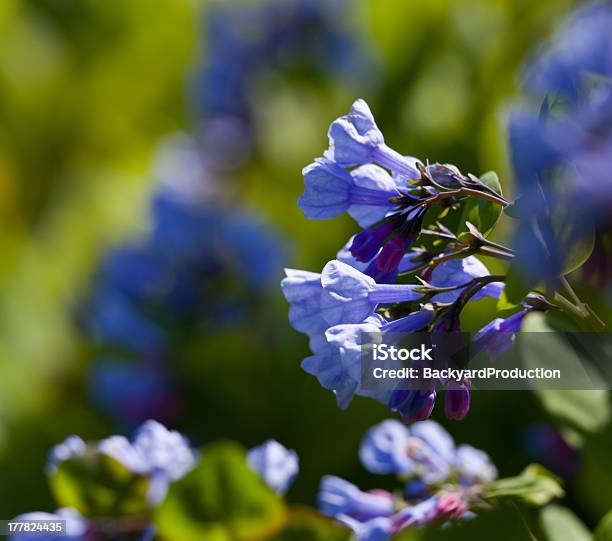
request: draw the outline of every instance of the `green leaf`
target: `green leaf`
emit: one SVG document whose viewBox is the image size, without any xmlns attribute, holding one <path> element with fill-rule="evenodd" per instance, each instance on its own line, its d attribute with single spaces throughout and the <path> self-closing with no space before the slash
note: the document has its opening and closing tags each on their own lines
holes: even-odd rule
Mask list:
<svg viewBox="0 0 612 541">
<path fill-rule="evenodd" d="M 610 418 L 611 409 L 607 390 L 588 390 L 556 389 L 554 390 L 537 390 L 536 395 L 547 412 L 555 417 L 556 421 L 566 429 L 570 429 L 575 433 L 568 435 L 575 445 L 579 443 L 581 438 L 586 434 L 595 432 L 605 426 Z M 559 340 L 547 340 L 545 349 L 540 349 L 533 347 L 533 340 L 527 341 L 520 340 L 521 352 L 525 366 L 551 366 L 555 365 L 561 368 L 560 363 L 566 359 L 571 360 L 577 353 L 559 336 Z M 548 322 L 548 317 L 541 313 L 532 313 L 525 318 L 521 330 L 528 333 L 541 332 L 555 332 Z"/>
<path fill-rule="evenodd" d="M 520 305 L 519 303 L 511 302 L 508 300 L 506 293 L 506 288 L 503 289 L 497 303 L 497 311 L 503 311 L 513 309 Z"/>
<path fill-rule="evenodd" d="M 496 203 L 474 197 L 468 197 L 464 202 L 450 210 L 447 207 L 441 214 L 434 216 L 430 216 L 430 219 L 441 221 L 444 225 L 457 234 L 463 231 L 470 231 L 465 222 L 472 224 L 485 237 L 491 232 L 497 223 L 501 215 L 503 207 Z M 484 184 L 500 195 L 501 195 L 501 188 L 497 175 L 493 172 L 487 172 L 480 179 Z"/>
<path fill-rule="evenodd" d="M 483 495 L 483 499 L 490 501 L 493 500 L 513 500 L 536 506 L 544 505 L 554 498 L 564 496 L 564 491 L 558 478 L 543 467 L 536 464 L 532 464 L 525 469 L 518 477 L 506 478 L 495 481 L 487 490 Z"/>
<path fill-rule="evenodd" d="M 501 185 L 497 173 L 493 171 L 488 171 L 480 176 L 480 181 L 499 195 L 503 195 Z"/>
<path fill-rule="evenodd" d="M 547 541 L 556 541 L 560 540 L 567 541 L 590 541 L 592 538 L 591 532 L 573 512 L 566 508 L 555 504 L 544 507 L 540 514 L 539 521 L 539 525 Z"/>
<path fill-rule="evenodd" d="M 612 541 L 612 511 L 609 511 L 601 520 L 597 526 L 594 535 L 593 541 Z"/>
<path fill-rule="evenodd" d="M 281 532 L 267 539 L 266 541 L 348 541 L 351 537 L 351 532 L 346 528 L 339 526 L 330 519 L 322 516 L 314 510 L 304 507 L 292 508 L 288 520 Z"/>
<path fill-rule="evenodd" d="M 86 517 L 113 517 L 142 515 L 148 512 L 147 500 L 148 480 L 144 477 L 133 473 L 117 461 L 94 450 L 89 450 L 85 454 L 63 462 L 59 465 L 57 471 L 49 477 L 50 488 L 59 507 L 73 507 Z"/>
<path fill-rule="evenodd" d="M 519 270 L 519 263 L 515 258 L 511 263 L 508 269 L 506 280 L 506 286 L 504 289 L 504 295 L 508 302 L 508 303 L 518 305 L 532 289 L 536 285 L 536 281 L 528 282 Z"/>
<path fill-rule="evenodd" d="M 156 513 L 156 520 L 161 536 L 176 541 L 245 541 L 263 539 L 275 534 L 282 528 L 287 519 L 287 511 L 281 498 L 275 493 L 247 466 L 244 449 L 233 443 L 219 443 L 206 448 L 198 465 L 185 477 L 172 485 L 167 497 Z"/>
</svg>

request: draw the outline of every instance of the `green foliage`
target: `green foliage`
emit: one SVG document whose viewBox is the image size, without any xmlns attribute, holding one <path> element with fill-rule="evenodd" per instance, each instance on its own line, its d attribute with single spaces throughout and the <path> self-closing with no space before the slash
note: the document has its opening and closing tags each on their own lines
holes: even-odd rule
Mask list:
<svg viewBox="0 0 612 541">
<path fill-rule="evenodd" d="M 49 481 L 51 489 L 58 507 L 73 507 L 86 517 L 122 517 L 147 514 L 148 510 L 146 499 L 148 487 L 148 481 L 145 477 L 132 473 L 121 464 L 113 459 L 96 451 L 90 450 L 82 456 L 72 458 L 59 464 L 57 471 L 50 476 Z"/>
<path fill-rule="evenodd" d="M 544 408 L 563 427 L 570 430 L 574 433 L 574 443 L 586 434 L 595 432 L 605 426 L 610 418 L 611 410 L 609 402 L 608 392 L 604 390 L 584 390 L 560 389 L 558 390 L 538 390 L 536 393 Z M 575 359 L 578 353 L 558 334 L 554 339 L 549 337 L 546 348 L 536 348 L 533 341 L 525 342 L 521 341 L 521 353 L 525 366 L 558 366 L 565 359 Z M 522 327 L 522 331 L 531 333 L 538 332 L 554 333 L 554 329 L 549 324 L 547 316 L 541 313 L 532 313 L 526 317 Z"/>
<path fill-rule="evenodd" d="M 559 479 L 543 467 L 539 465 L 532 464 L 525 469 L 519 476 L 497 480 L 488 488 L 482 496 L 485 501 L 491 502 L 503 500 L 515 501 L 526 504 L 536 506 L 544 505 L 554 498 L 561 497 L 564 495 L 564 491 L 560 483 Z"/>
<path fill-rule="evenodd" d="M 269 541 L 348 541 L 352 535 L 349 530 L 333 523 L 330 519 L 324 517 L 309 508 L 304 508 L 300 507 L 291 509 L 289 517 L 286 524 L 280 533 L 274 535 L 266 540 Z"/>
<path fill-rule="evenodd" d="M 171 486 L 167 498 L 156 512 L 155 521 L 162 537 L 176 541 L 196 541 L 203 539 L 210 541 L 246 541 L 263 539 L 279 531 L 287 521 L 287 511 L 281 498 L 276 494 L 248 467 L 244 450 L 238 445 L 231 443 L 218 443 L 204 449 L 200 462 L 187 476 Z"/>
<path fill-rule="evenodd" d="M 591 533 L 578 517 L 571 511 L 564 507 L 556 505 L 550 505 L 541 510 L 539 517 L 539 526 L 546 541 L 590 541 L 592 537 Z"/>
<path fill-rule="evenodd" d="M 597 526 L 595 532 L 594 536 L 593 541 L 612 541 L 612 510 L 603 517 Z"/>
<path fill-rule="evenodd" d="M 462 214 L 461 223 L 470 222 L 486 237 L 493 229 L 499 220 L 504 208 L 498 204 L 493 202 L 475 198 L 470 198 L 464 205 Z M 500 196 L 502 195 L 502 188 L 497 174 L 492 170 L 483 174 L 480 178 L 482 182 Z"/>
</svg>

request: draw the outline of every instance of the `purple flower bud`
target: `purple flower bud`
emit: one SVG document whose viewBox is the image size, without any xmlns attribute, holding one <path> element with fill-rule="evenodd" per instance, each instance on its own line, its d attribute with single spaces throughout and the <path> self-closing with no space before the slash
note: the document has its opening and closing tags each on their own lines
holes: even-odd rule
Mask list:
<svg viewBox="0 0 612 541">
<path fill-rule="evenodd" d="M 449 419 L 462 420 L 467 414 L 469 410 L 471 393 L 469 380 L 465 379 L 464 381 L 448 389 L 445 394 L 444 406 L 445 408 L 445 414 Z"/>
<path fill-rule="evenodd" d="M 468 511 L 469 507 L 462 495 L 458 492 L 451 492 L 440 495 L 438 498 L 436 509 L 436 519 L 450 519 L 448 518 L 456 519 L 460 518 Z"/>
<path fill-rule="evenodd" d="M 436 391 L 433 389 L 429 390 L 417 390 L 409 391 L 405 401 L 401 403 L 397 409 L 404 421 L 421 421 L 429 418 L 435 404 L 436 396 Z"/>
<path fill-rule="evenodd" d="M 350 248 L 350 252 L 358 261 L 367 262 L 374 258 L 380 250 L 386 239 L 391 233 L 394 227 L 393 222 L 386 222 L 374 228 L 365 230 L 356 235 Z"/>
<path fill-rule="evenodd" d="M 381 272 L 388 273 L 394 272 L 398 267 L 407 249 L 407 240 L 399 234 L 392 237 L 391 240 L 386 243 L 376 260 L 376 266 Z"/>
<path fill-rule="evenodd" d="M 447 188 L 451 188 L 460 186 L 462 177 L 463 176 L 456 166 L 449 164 L 444 164 L 436 163 L 431 165 L 427 166 L 427 171 L 434 181 L 438 184 Z"/>
</svg>

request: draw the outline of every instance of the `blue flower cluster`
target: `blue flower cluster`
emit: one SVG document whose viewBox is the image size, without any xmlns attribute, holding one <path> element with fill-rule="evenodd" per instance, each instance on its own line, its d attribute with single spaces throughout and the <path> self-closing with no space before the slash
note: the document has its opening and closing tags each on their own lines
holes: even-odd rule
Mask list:
<svg viewBox="0 0 612 541">
<path fill-rule="evenodd" d="M 277 441 L 271 439 L 258 446 L 249 450 L 247 454 L 247 461 L 252 470 L 256 472 L 264 481 L 267 485 L 279 494 L 285 494 L 293 482 L 299 471 L 299 461 L 297 453 L 295 451 L 287 449 Z"/>
<path fill-rule="evenodd" d="M 200 454 L 192 448 L 187 438 L 178 432 L 170 430 L 154 420 L 148 420 L 139 427 L 131 441 L 121 435 L 115 435 L 94 443 L 86 443 L 80 436 L 72 435 L 52 448 L 49 453 L 45 470 L 48 475 L 53 475 L 63 462 L 90 452 L 96 452 L 114 459 L 132 472 L 148 479 L 147 503 L 153 509 L 164 501 L 170 484 L 181 479 L 196 466 Z M 271 489 L 281 494 L 285 493 L 299 471 L 297 454 L 274 440 L 268 440 L 263 444 L 248 451 L 246 459 L 249 465 Z M 36 512 L 19 515 L 15 520 L 66 520 L 66 538 L 70 541 L 84 541 L 96 538 L 98 526 L 81 515 L 75 508 L 61 508 L 54 513 Z M 155 528 L 149 524 L 141 524 L 141 531 L 133 532 L 137 537 L 129 537 L 140 541 L 148 541 L 154 538 Z M 16 533 L 12 538 L 21 541 L 55 539 L 56 535 Z"/>
<path fill-rule="evenodd" d="M 180 408 L 180 398 L 173 390 L 173 373 L 166 361 L 178 351 L 177 339 L 190 329 L 196 332 L 213 332 L 243 323 L 274 282 L 284 253 L 282 240 L 270 226 L 245 210 L 225 208 L 219 189 L 213 183 L 208 169 L 198 153 L 197 146 L 190 138 L 174 138 L 161 149 L 159 162 L 153 174 L 159 186 L 151 202 L 150 231 L 143 237 L 113 249 L 105 256 L 96 275 L 92 294 L 81 311 L 81 320 L 86 331 L 106 353 L 95 364 L 89 377 L 92 399 L 111 415 L 131 427 L 149 417 L 170 420 Z"/>
<path fill-rule="evenodd" d="M 235 169 L 247 158 L 253 145 L 253 112 L 249 93 L 263 74 L 280 70 L 294 72 L 307 71 L 309 75 L 315 72 L 349 81 L 366 73 L 371 74 L 376 67 L 372 57 L 366 50 L 358 32 L 345 23 L 344 10 L 350 8 L 346 0 L 266 0 L 258 3 L 219 4 L 207 10 L 205 22 L 205 63 L 197 81 L 196 99 L 203 116 L 202 144 L 206 155 L 218 169 Z"/>
<path fill-rule="evenodd" d="M 362 463 L 367 470 L 374 474 L 395 475 L 403 482 L 402 494 L 377 489 L 365 492 L 349 482 L 334 476 L 327 476 L 322 479 L 318 501 L 322 513 L 334 518 L 354 531 L 357 541 L 383 541 L 404 530 L 471 516 L 470 505 L 497 476 L 497 472 L 486 453 L 467 445 L 455 446 L 451 437 L 440 425 L 433 421 L 418 422 L 408 427 L 396 420 L 387 420 L 371 428 L 363 439 L 359 454 Z"/>
<path fill-rule="evenodd" d="M 302 362 L 304 370 L 317 377 L 322 386 L 335 392 L 339 407 L 347 407 L 354 395 L 370 396 L 388 405 L 407 419 L 420 420 L 428 418 L 436 401 L 437 389 L 404 392 L 371 392 L 361 388 L 361 333 L 451 332 L 460 330 L 460 313 L 467 302 L 487 297 L 499 298 L 504 286 L 475 255 L 487 241 L 472 225 L 466 244 L 438 221 L 430 222 L 425 232 L 424 219 L 431 214 L 434 219 L 462 205 L 468 197 L 481 198 L 500 205 L 507 204 L 504 199 L 473 175 L 464 175 L 453 165 L 435 164 L 427 165 L 412 157 L 406 157 L 387 146 L 367 104 L 357 99 L 349 114 L 332 122 L 328 133 L 330 145 L 325 154 L 304 169 L 305 191 L 299 202 L 300 209 L 311 219 L 327 219 L 348 212 L 364 230 L 354 236 L 319 273 L 288 269 L 281 285 L 285 297 L 290 304 L 289 319 L 295 329 L 308 335 L 313 355 Z M 474 345 L 495 358 L 510 346 L 524 316 L 536 306 L 537 296 L 531 296 L 520 311 L 506 319 L 496 318 L 476 335 Z M 470 402 L 470 385 L 467 381 L 445 390 L 445 412 L 450 418 L 461 419 L 467 414 Z M 451 239 L 440 253 L 414 244 L 423 232 Z M 411 283 L 394 283 L 404 274 L 419 278 Z"/>
<path fill-rule="evenodd" d="M 510 118 L 510 143 L 519 196 L 514 213 L 521 221 L 516 238 L 517 264 L 530 285 L 543 280 L 551 280 L 572 269 L 567 260 L 568 246 L 575 242 L 592 243 L 594 228 L 598 247 L 608 252 L 611 227 L 612 185 L 609 172 L 612 159 L 612 9 L 610 2 L 598 2 L 581 8 L 568 19 L 551 42 L 533 58 L 525 70 L 524 85 L 528 101 L 533 104 L 514 108 Z M 603 254 L 603 276 L 609 281 L 609 258 Z"/>
</svg>

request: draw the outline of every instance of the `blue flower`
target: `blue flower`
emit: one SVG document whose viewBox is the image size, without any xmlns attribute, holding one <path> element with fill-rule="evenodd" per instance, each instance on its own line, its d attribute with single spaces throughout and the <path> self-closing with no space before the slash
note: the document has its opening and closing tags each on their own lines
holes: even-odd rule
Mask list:
<svg viewBox="0 0 612 541">
<path fill-rule="evenodd" d="M 486 325 L 476 333 L 473 339 L 473 347 L 475 352 L 485 351 L 491 359 L 495 359 L 507 351 L 513 345 L 515 338 L 515 334 L 519 331 L 524 318 L 529 313 L 529 309 L 525 309 L 506 318 L 497 318 Z"/>
<path fill-rule="evenodd" d="M 392 473 L 403 476 L 411 476 L 420 478 L 427 484 L 443 483 L 449 477 L 455 457 L 455 447 L 452 438 L 438 423 L 429 420 L 415 423 L 408 428 L 396 420 L 387 420 L 371 428 L 364 438 L 360 450 L 360 458 L 365 467 L 373 473 L 388 474 Z"/>
<path fill-rule="evenodd" d="M 290 303 L 289 316 L 290 323 L 296 330 L 310 335 L 322 333 L 329 327 L 321 312 L 321 297 L 323 289 L 321 283 L 321 274 L 312 272 L 292 269 L 285 269 L 286 278 L 282 280 L 281 287 L 286 300 Z"/>
<path fill-rule="evenodd" d="M 137 431 L 131 443 L 124 436 L 112 436 L 98 443 L 98 450 L 116 460 L 135 473 L 147 476 L 150 482 L 149 491 L 149 501 L 153 504 L 158 504 L 164 499 L 170 482 L 178 480 L 192 469 L 196 461 L 196 455 L 186 438 L 176 431 L 170 431 L 156 421 L 148 420 Z"/>
<path fill-rule="evenodd" d="M 360 99 L 354 102 L 348 115 L 339 118 L 331 124 L 328 133 L 330 146 L 324 155 L 330 160 L 342 167 L 349 167 L 373 162 L 373 153 L 380 146 L 384 144 L 384 138 L 377 126 L 367 103 Z"/>
<path fill-rule="evenodd" d="M 447 287 L 451 287 L 467 283 L 476 278 L 481 278 L 490 274 L 486 266 L 476 256 L 469 256 L 462 259 L 450 259 L 439 264 L 432 272 L 430 282 L 433 286 L 441 288 Z M 504 286 L 502 282 L 494 282 L 483 286 L 472 298 L 472 300 L 478 300 L 486 297 L 499 298 Z M 459 289 L 454 291 L 438 293 L 434 298 L 437 302 L 448 303 L 455 302 L 463 290 Z"/>
<path fill-rule="evenodd" d="M 63 541 L 86 541 L 86 536 L 88 528 L 88 523 L 79 513 L 76 509 L 70 508 L 61 508 L 53 513 L 43 512 L 36 512 L 24 513 L 14 518 L 12 522 L 27 521 L 65 521 L 65 533 L 61 534 L 49 533 L 15 533 L 9 536 L 10 541 L 56 541 L 60 534 Z"/>
<path fill-rule="evenodd" d="M 71 435 L 65 439 L 62 443 L 55 445 L 48 454 L 45 468 L 46 474 L 53 474 L 57 469 L 58 465 L 62 462 L 69 460 L 74 457 L 84 454 L 87 448 L 87 446 L 83 439 L 75 435 Z"/>
<path fill-rule="evenodd" d="M 372 164 L 361 166 L 349 172 L 339 166 L 335 163 L 326 159 L 319 159 L 302 170 L 306 187 L 304 194 L 297 202 L 300 208 L 309 219 L 323 219 L 336 217 L 346 211 L 363 227 L 368 227 L 381 220 L 397 205 L 391 200 L 400 195 L 394 180 L 384 169 Z"/>
<path fill-rule="evenodd" d="M 328 475 L 321 478 L 320 490 L 318 496 L 318 505 L 321 512 L 327 516 L 334 517 L 342 514 L 363 522 L 367 521 L 373 518 L 391 516 L 395 510 L 394 500 L 392 495 L 383 491 L 377 491 L 373 493 L 364 492 L 351 483 L 340 478 Z"/>
<path fill-rule="evenodd" d="M 373 279 L 354 268 L 337 260 L 332 260 L 324 268 L 320 277 L 323 290 L 321 298 L 321 310 L 324 318 L 331 326 L 343 323 L 358 323 L 373 315 L 378 305 L 404 301 L 413 301 L 418 299 L 423 295 L 417 291 L 418 286 L 398 284 L 377 284 Z"/>
<path fill-rule="evenodd" d="M 387 517 L 379 517 L 363 522 L 346 515 L 339 515 L 334 518 L 353 531 L 355 541 L 385 541 L 389 539 L 392 534 L 392 519 Z"/>
<path fill-rule="evenodd" d="M 339 118 L 331 124 L 328 132 L 329 148 L 325 153 L 325 157 L 343 168 L 375 162 L 409 179 L 420 179 L 420 174 L 414 166 L 414 161 L 406 158 L 384 144 L 384 138 L 376 123 L 368 105 L 364 100 L 360 99 L 354 102 L 348 115 Z"/>
<path fill-rule="evenodd" d="M 265 482 L 268 486 L 280 494 L 285 494 L 298 473 L 299 469 L 299 460 L 295 451 L 286 449 L 285 447 L 275 440 L 268 440 L 260 446 L 250 449 L 247 454 L 247 460 L 250 466 Z"/>
<path fill-rule="evenodd" d="M 320 343 L 312 356 L 305 359 L 302 363 L 302 367 L 306 372 L 316 376 L 322 386 L 334 392 L 339 407 L 345 409 L 350 403 L 355 394 L 362 394 L 380 398 L 376 393 L 367 393 L 361 389 L 361 334 L 379 332 L 385 321 L 382 317 L 375 315 L 358 324 L 339 325 L 329 328 L 325 334 L 326 341 Z"/>
<path fill-rule="evenodd" d="M 457 447 L 455 456 L 454 467 L 457 471 L 460 484 L 468 486 L 479 484 L 486 484 L 491 482 L 497 478 L 497 470 L 486 453 L 469 445 L 463 444 Z"/>
</svg>

